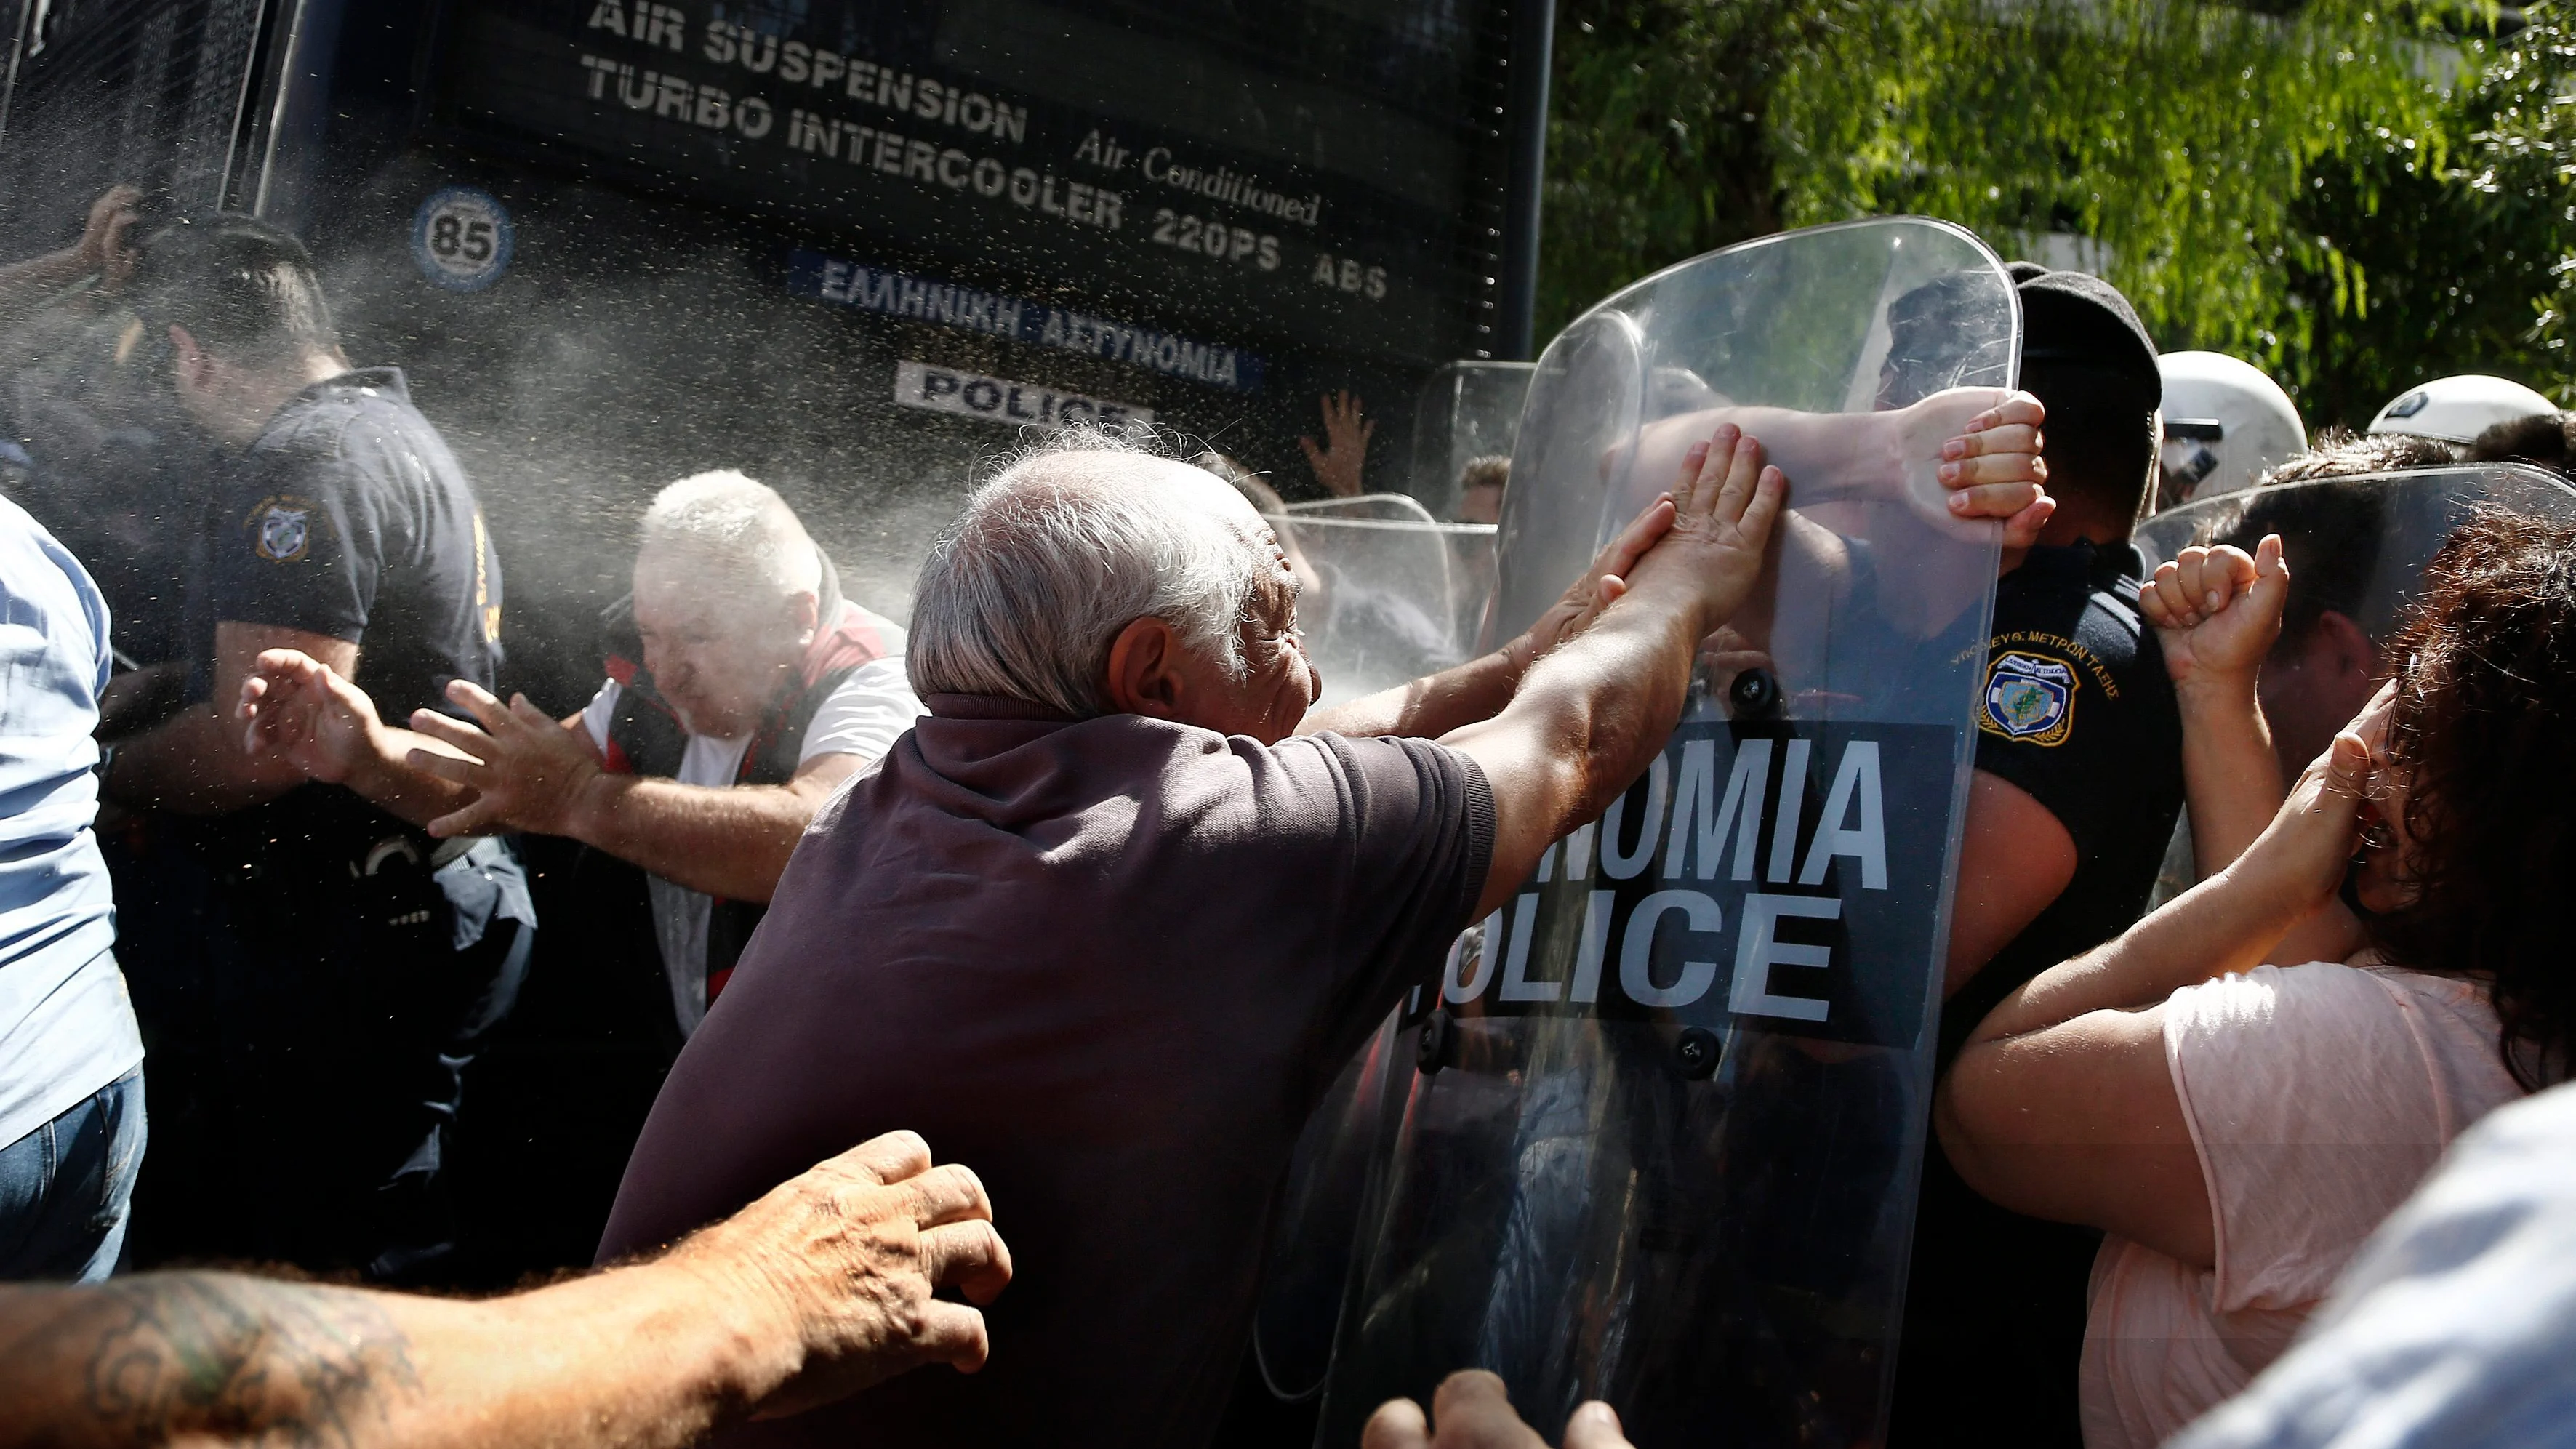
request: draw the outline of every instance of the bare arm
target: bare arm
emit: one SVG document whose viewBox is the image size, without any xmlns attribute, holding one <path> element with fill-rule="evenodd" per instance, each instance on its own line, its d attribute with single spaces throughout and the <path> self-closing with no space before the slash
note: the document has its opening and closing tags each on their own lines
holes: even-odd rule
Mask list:
<svg viewBox="0 0 2576 1449">
<path fill-rule="evenodd" d="M 383 1449 L 680 1446 L 743 1417 L 811 1408 L 927 1362 L 977 1370 L 988 1351 L 980 1313 L 933 1295 L 945 1286 L 988 1304 L 1008 1281 L 1011 1266 L 980 1184 L 961 1167 L 933 1168 L 921 1138 L 900 1132 L 871 1141 L 802 1175 L 652 1261 L 505 1298 L 475 1302 L 276 1282 L 216 1273 L 145 1274 L 96 1287 L 0 1289 L 0 1448 L 304 1443 Z"/>
<path fill-rule="evenodd" d="M 121 283 L 134 267 L 134 256 L 125 241 L 137 218 L 133 209 L 142 193 L 130 185 L 116 185 L 100 195 L 91 205 L 81 237 L 72 246 L 0 267 L 0 316 L 29 311 L 48 289 L 64 287 L 86 276 L 97 275 L 112 283 Z"/>
<path fill-rule="evenodd" d="M 1492 862 L 1479 914 L 1497 907 L 1528 876 L 1545 848 L 1572 827 L 1597 815 L 1644 770 L 1679 719 L 1697 646 L 1740 608 L 1762 572 L 1766 547 L 1788 486 L 1777 469 L 1763 467 L 1760 444 L 1725 425 L 1710 442 L 1686 453 L 1672 501 L 1649 508 L 1650 520 L 1670 509 L 1669 530 L 1637 564 L 1625 593 L 1601 611 L 1590 627 L 1533 665 L 1508 707 L 1490 720 L 1453 732 L 1442 741 L 1477 760 L 1492 787 L 1496 818 Z"/>
<path fill-rule="evenodd" d="M 2052 904 L 2071 881 L 2079 860 L 2071 835 L 2052 812 L 2021 788 L 1991 773 L 1977 770 L 1972 779 L 1956 886 L 1944 983 L 1944 998 L 1954 994 Z"/>
<path fill-rule="evenodd" d="M 1810 441 L 1817 467 L 1853 468 L 1852 456 L 1862 445 L 1836 439 L 1873 439 L 1895 457 L 1893 440 L 1947 427 L 1957 435 L 1920 444 L 1925 469 L 1938 465 L 1955 516 L 2005 519 L 2008 529 L 2037 529 L 2055 505 L 2042 493 L 2038 403 L 2026 395 L 1964 390 L 1946 395 L 1946 408 L 1917 408 L 1904 414 L 1814 415 L 1779 409 L 1732 409 L 1695 418 L 1759 416 Z M 1309 713 L 1297 732 L 1435 737 L 1493 717 L 1509 702 L 1532 663 L 1583 629 L 1626 588 L 1626 576 L 1661 537 L 1665 518 L 1658 499 L 1609 542 L 1584 573 L 1526 632 L 1495 653 L 1379 694 Z M 1802 578 L 1837 587 L 1847 573 L 1846 549 L 1833 532 L 1792 515 L 1778 529 L 1784 547 L 1801 555 Z M 1644 452 L 1680 468 L 1684 451 L 1674 420 L 1649 429 Z M 1742 630 L 1757 640 L 1767 633 L 1768 596 L 1749 604 Z M 1995 400 L 1989 411 L 1966 417 L 1968 402 Z M 1895 466 L 1880 458 L 1871 476 Z M 1773 549 L 1770 564 L 1778 570 L 1780 548 Z"/>
<path fill-rule="evenodd" d="M 414 750 L 445 751 L 446 747 L 416 732 L 383 724 L 371 698 L 332 667 L 296 649 L 273 649 L 256 656 L 256 671 L 242 682 L 235 713 L 243 752 L 254 759 L 280 757 L 311 779 L 343 785 L 397 817 L 420 827 L 471 802 L 472 792 L 409 765 Z"/>
<path fill-rule="evenodd" d="M 145 733 L 185 709 L 186 666 L 176 661 L 166 661 L 115 673 L 100 696 L 98 735 L 102 741 L 114 741 Z"/>
<path fill-rule="evenodd" d="M 101 793 L 120 804 L 192 814 L 219 814 L 261 803 L 305 782 L 306 771 L 282 752 L 246 752 L 235 718 L 234 703 L 242 697 L 246 681 L 260 672 L 260 658 L 271 651 L 293 651 L 347 678 L 355 675 L 360 655 L 358 644 L 294 628 L 227 621 L 217 624 L 215 682 L 208 700 L 192 705 L 148 732 L 121 743 Z"/>
<path fill-rule="evenodd" d="M 2289 577 L 2277 534 L 2263 539 L 2252 557 L 2232 547 L 2185 548 L 2140 589 L 2141 612 L 2156 626 L 2182 718 L 2186 788 L 2197 873 L 2204 879 L 2240 857 L 2268 827 L 2286 795 L 2278 756 L 2257 693 L 2258 670 L 2279 636 Z M 2280 937 L 2268 959 L 2285 964 L 2343 959 L 2362 944 L 2359 924 L 2339 900 L 2328 898 Z"/>
<path fill-rule="evenodd" d="M 2252 557 L 2233 547 L 2185 548 L 2140 588 L 2140 610 L 2156 629 L 2167 671 L 2174 684 L 2183 730 L 2183 759 L 2197 873 L 2205 878 L 2241 855 L 2270 822 L 2287 794 L 2255 688 L 2261 662 L 2279 635 L 2289 578 L 2277 534 L 2263 539 Z"/>
<path fill-rule="evenodd" d="M 2176 989 L 2257 965 L 2286 930 L 2336 889 L 2357 830 L 2359 786 L 2371 754 L 2361 738 L 2349 732 L 2306 774 L 2259 840 L 2241 858 L 2096 950 L 2048 970 L 2005 999 L 1975 1030 L 1936 1095 L 1936 1122 L 1951 1161 L 1971 1187 L 2008 1209 L 2105 1228 L 2196 1266 L 2210 1266 L 2216 1250 L 2206 1191 L 2163 1055 L 2161 1005 Z"/>
<path fill-rule="evenodd" d="M 1844 499 L 1903 504 L 1933 517 L 2006 519 L 2005 547 L 2029 547 L 2055 506 L 2045 495 L 2046 468 L 2041 460 L 2043 409 L 2031 394 L 1991 388 L 1956 388 L 1933 394 L 1901 410 L 1859 413 L 1811 413 L 1784 408 L 1727 406 L 1664 419 L 1642 430 L 1635 465 L 1651 477 L 1667 475 L 1685 448 L 1715 425 L 1730 424 L 1764 440 L 1767 456 L 1800 484 L 1802 506 Z"/>
<path fill-rule="evenodd" d="M 654 777 L 596 774 L 587 783 L 565 833 L 688 888 L 731 899 L 764 902 L 770 898 L 794 848 L 816 812 L 839 785 L 870 762 L 855 754 L 826 754 L 805 762 L 786 784 L 702 787 Z"/>
<path fill-rule="evenodd" d="M 469 793 L 469 802 L 429 824 L 439 836 L 515 831 L 570 836 L 688 888 L 737 900 L 767 902 L 807 824 L 836 787 L 868 762 L 853 754 L 826 754 L 805 762 L 786 784 L 709 787 L 607 772 L 583 729 L 550 718 L 520 695 L 506 704 L 467 681 L 451 683 L 449 697 L 472 713 L 480 728 L 428 711 L 415 712 L 413 728 L 442 748 L 413 750 L 407 763 Z"/>
</svg>

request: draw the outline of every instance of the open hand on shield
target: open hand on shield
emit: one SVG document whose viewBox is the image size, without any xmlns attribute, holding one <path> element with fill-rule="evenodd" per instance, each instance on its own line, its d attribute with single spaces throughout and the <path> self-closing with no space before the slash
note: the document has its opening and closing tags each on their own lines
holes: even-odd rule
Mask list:
<svg viewBox="0 0 2576 1449">
<path fill-rule="evenodd" d="M 1657 592 L 1674 608 L 1696 608 L 1701 623 L 1693 637 L 1701 639 L 1729 621 L 1749 598 L 1765 567 L 1771 532 L 1784 504 L 1787 482 L 1778 468 L 1765 465 L 1762 445 L 1732 423 L 1719 426 L 1710 441 L 1694 445 L 1685 455 L 1675 491 L 1649 509 L 1641 524 L 1667 507 L 1672 511 L 1668 527 L 1630 570 L 1626 582 L 1629 593 Z"/>
<path fill-rule="evenodd" d="M 461 751 L 464 759 L 415 748 L 408 757 L 411 767 L 477 791 L 474 801 L 429 823 L 430 833 L 441 838 L 511 831 L 572 836 L 585 787 L 605 773 L 582 739 L 518 694 L 507 703 L 470 682 L 459 678 L 448 685 L 448 699 L 470 712 L 481 728 L 426 709 L 414 712 L 412 729 Z"/>
</svg>

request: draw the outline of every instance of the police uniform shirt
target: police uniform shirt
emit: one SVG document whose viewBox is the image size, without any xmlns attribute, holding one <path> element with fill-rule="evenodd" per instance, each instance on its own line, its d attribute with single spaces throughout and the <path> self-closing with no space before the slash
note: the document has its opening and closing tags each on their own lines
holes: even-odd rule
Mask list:
<svg viewBox="0 0 2576 1449">
<path fill-rule="evenodd" d="M 1976 710 L 1976 768 L 2026 791 L 2064 826 L 2076 851 L 2076 872 L 2057 898 L 1941 1008 L 1938 1063 L 1945 1072 L 1969 1033 L 2005 996 L 2040 973 L 2118 934 L 2143 912 L 2182 801 L 2181 736 L 2174 695 L 2157 640 L 2138 612 L 2135 550 L 2082 545 L 2036 548 L 2000 582 Z M 1942 1442 L 1971 1425 L 1979 1442 L 2076 1445 L 2080 1441 L 2075 1395 L 2090 1266 L 2101 1236 L 2093 1230 L 2024 1217 L 1989 1204 L 1965 1185 L 1937 1147 L 1926 1154 L 1890 1442 Z"/>
<path fill-rule="evenodd" d="M 2182 801 L 2181 728 L 2159 644 L 2137 609 L 2137 559 L 2127 546 L 2101 550 L 2083 545 L 2036 549 L 1999 583 L 1984 678 L 1978 697 L 1976 768 L 2026 791 L 2064 826 L 2076 850 L 2077 870 L 2057 899 L 1968 982 L 1944 1008 L 1940 1055 L 1943 1071 L 1977 1023 L 2010 992 L 2045 970 L 2115 936 L 2144 912 Z"/>
<path fill-rule="evenodd" d="M 491 689 L 499 660 L 501 582 L 498 561 L 471 485 L 436 430 L 411 403 L 400 371 L 359 369 L 311 386 L 284 405 L 217 487 L 196 545 L 187 604 L 191 699 L 212 694 L 216 626 L 221 622 L 290 627 L 360 645 L 359 679 L 387 720 L 400 722 L 416 707 L 446 708 L 446 682 L 459 676 Z"/>
</svg>

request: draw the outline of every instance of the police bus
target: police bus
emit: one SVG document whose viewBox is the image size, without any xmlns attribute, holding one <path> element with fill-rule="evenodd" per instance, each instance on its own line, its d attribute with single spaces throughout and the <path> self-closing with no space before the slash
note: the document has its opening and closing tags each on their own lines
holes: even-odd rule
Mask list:
<svg viewBox="0 0 2576 1449">
<path fill-rule="evenodd" d="M 1315 492 L 1298 439 L 1324 436 L 1319 398 L 1349 388 L 1380 423 L 1364 476 L 1371 491 L 1440 493 L 1446 478 L 1411 478 L 1412 401 L 1444 364 L 1528 355 L 1550 4 L 1539 0 L 788 0 L 438 0 L 388 7 L 333 0 L 0 0 L 0 263 L 63 246 L 110 184 L 142 187 L 146 219 L 222 209 L 255 214 L 302 236 L 319 260 L 352 359 L 397 366 L 476 482 L 505 567 L 510 685 L 562 716 L 598 685 L 598 615 L 625 590 L 634 520 L 664 482 L 735 467 L 781 490 L 833 556 L 848 595 L 900 621 L 923 544 L 954 511 L 973 466 L 1050 421 L 1146 422 L 1200 439 L 1297 495 Z M 647 1045 L 661 989 L 644 915 L 553 907 L 517 1030 L 549 1048 L 486 1061 L 480 1110 L 508 1115 L 512 1225 L 494 1272 L 583 1257 L 668 1043 Z M 132 550 L 180 547 L 154 507 L 125 508 Z M 104 470 L 104 488 L 162 488 L 166 465 Z M 140 629 L 173 592 L 146 579 L 129 590 Z M 537 860 L 552 901 L 581 862 Z"/>
<path fill-rule="evenodd" d="M 1352 389 L 1380 421 L 1368 486 L 1405 492 L 1412 398 L 1439 363 L 1527 353 L 1547 6 L 1491 0 L 1302 0 L 1250 10 L 1209 0 L 453 0 L 399 8 L 313 0 L 7 0 L 0 11 L 12 41 L 0 112 L 0 241 L 15 256 L 62 244 L 109 183 L 141 184 L 155 209 L 250 211 L 303 235 L 325 267 L 353 357 L 397 363 L 475 477 L 505 548 L 521 681 L 578 689 L 593 667 L 584 620 L 620 588 L 624 528 L 658 484 L 707 467 L 738 467 L 782 490 L 834 553 L 854 598 L 899 618 L 918 544 L 948 513 L 971 461 L 1013 443 L 1018 425 L 1076 419 L 1151 421 L 1205 441 L 1298 494 L 1322 393 Z"/>
</svg>

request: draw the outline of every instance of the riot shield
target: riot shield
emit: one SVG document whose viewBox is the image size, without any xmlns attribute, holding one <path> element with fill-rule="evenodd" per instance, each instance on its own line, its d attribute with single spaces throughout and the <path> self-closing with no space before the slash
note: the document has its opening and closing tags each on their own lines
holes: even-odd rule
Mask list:
<svg viewBox="0 0 2576 1449">
<path fill-rule="evenodd" d="M 1384 1148 L 1402 1105 L 1404 1080 L 1413 1070 L 1413 1042 L 1400 1007 L 1341 1072 L 1311 1116 L 1294 1150 L 1266 1255 L 1253 1343 L 1265 1387 L 1281 1401 L 1303 1401 L 1322 1389 L 1364 1224 L 1373 1224 L 1384 1183 Z"/>
<path fill-rule="evenodd" d="M 1403 494 L 1361 494 L 1350 497 L 1339 497 L 1285 504 L 1286 513 L 1294 517 L 1371 519 L 1429 524 L 1436 521 L 1431 511 L 1412 496 Z"/>
<path fill-rule="evenodd" d="M 1490 554 L 1491 528 L 1396 516 L 1353 516 L 1379 499 L 1334 500 L 1335 512 L 1295 511 L 1271 520 L 1302 582 L 1298 618 L 1325 686 L 1324 703 L 1335 703 L 1383 690 L 1462 662 L 1473 652 L 1491 575 L 1474 567 L 1478 554 Z M 1410 499 L 1397 499 L 1412 513 L 1420 510 Z"/>
<path fill-rule="evenodd" d="M 2425 568 L 2443 541 L 2472 514 L 2489 510 L 2576 520 L 2576 489 L 2555 473 L 2525 464 L 2484 463 L 2306 481 L 2213 496 L 2155 516 L 2138 527 L 2136 541 L 2151 560 L 2161 562 L 2191 543 L 2231 543 L 2251 552 L 2267 532 L 2281 535 L 2291 580 L 2288 617 L 2257 685 L 2281 764 L 2291 776 L 2329 746 L 2334 731 L 2360 712 L 2389 670 L 2384 645 L 2419 588 Z M 2186 819 L 2178 823 L 2159 884 L 2157 903 L 2188 887 L 2198 876 Z"/>
<path fill-rule="evenodd" d="M 1471 460 L 1481 457 L 1511 457 L 1534 367 L 1531 363 L 1463 360 L 1443 365 L 1422 386 L 1415 414 L 1411 492 L 1442 517 L 1455 517 L 1460 475 Z"/>
<path fill-rule="evenodd" d="M 2009 384 L 2019 322 L 2009 278 L 1972 236 L 1937 222 L 1895 219 L 1800 232 L 1703 257 L 1634 285 L 1586 314 L 1550 345 L 1533 374 L 1501 527 L 1495 634 L 1524 627 L 1674 475 L 1686 447 L 1730 419 L 1764 441 L 1792 481 L 1779 564 L 1737 621 L 1703 648 L 1685 715 L 1660 756 L 1617 804 L 1552 847 L 1522 891 L 1452 950 L 1392 1133 L 1375 1227 L 1345 1312 L 1319 1442 L 1346 1447 L 1374 1405 L 1396 1394 L 1425 1400 L 1445 1373 L 1472 1365 L 1502 1374 L 1519 1409 L 1552 1441 L 1583 1398 L 1609 1399 L 1639 1443 L 1861 1445 L 1881 1438 L 1929 1100 L 1934 1020 L 1998 545 L 1996 527 L 1950 520 L 1933 477 L 1941 441 Z M 1929 288 L 1943 300 L 1948 330 L 1901 326 Z M 1891 379 L 1922 402 L 1882 412 Z"/>
<path fill-rule="evenodd" d="M 2328 605 L 2349 615 L 2373 641 L 2384 638 L 2395 625 L 2436 549 L 2461 522 L 2485 509 L 2564 519 L 2576 517 L 2576 487 L 2554 472 L 2526 464 L 2480 463 L 2292 483 L 2216 496 L 2160 513 L 2139 526 L 2135 538 L 2151 562 L 2162 562 L 2192 543 L 2235 542 L 2249 551 L 2265 532 L 2280 532 L 2296 589 L 2302 586 L 2305 546 L 2325 546 L 2327 530 L 2340 555 L 2335 567 L 2351 579 Z"/>
</svg>

